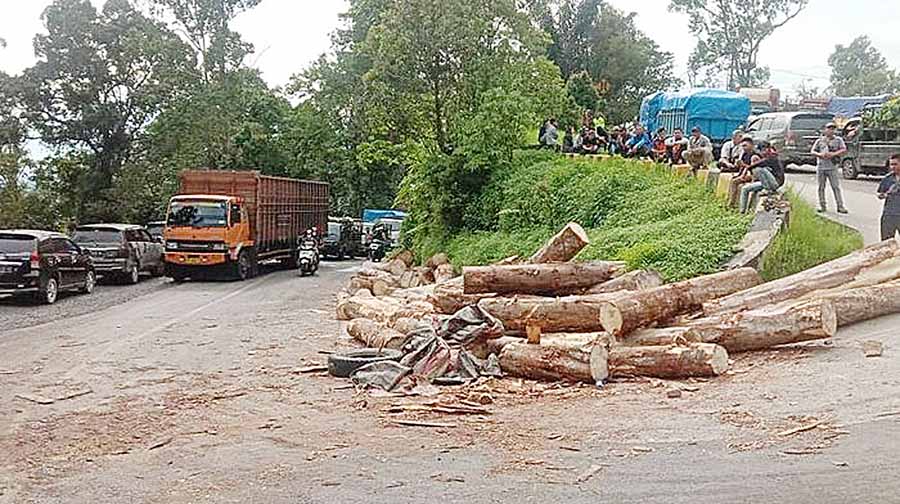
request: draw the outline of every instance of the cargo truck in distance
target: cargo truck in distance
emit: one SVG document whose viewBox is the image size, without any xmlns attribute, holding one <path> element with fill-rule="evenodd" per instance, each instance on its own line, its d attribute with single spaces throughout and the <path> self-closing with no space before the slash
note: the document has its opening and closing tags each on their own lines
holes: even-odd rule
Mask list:
<svg viewBox="0 0 900 504">
<path fill-rule="evenodd" d="M 297 268 L 302 234 L 315 227 L 318 235 L 326 229 L 328 219 L 329 187 L 327 183 L 266 176 L 254 171 L 221 171 L 189 170 L 179 174 L 180 190 L 168 203 L 165 232 L 165 274 L 177 282 L 196 277 L 247 279 L 257 275 L 259 261 L 278 260 L 284 267 Z"/>
</svg>

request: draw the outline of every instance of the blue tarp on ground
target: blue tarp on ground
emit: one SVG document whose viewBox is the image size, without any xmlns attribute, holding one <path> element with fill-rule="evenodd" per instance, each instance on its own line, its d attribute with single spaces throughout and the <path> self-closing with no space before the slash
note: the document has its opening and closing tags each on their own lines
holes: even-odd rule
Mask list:
<svg viewBox="0 0 900 504">
<path fill-rule="evenodd" d="M 655 93 L 645 98 L 642 104 L 640 121 L 652 132 L 661 127 L 665 127 L 669 133 L 676 128 L 682 128 L 686 133 L 696 126 L 701 128 L 706 135 L 715 141 L 723 141 L 731 136 L 732 131 L 744 125 L 751 112 L 751 103 L 749 98 L 737 93 L 714 89 L 695 89 L 684 92 L 664 93 Z"/>
<path fill-rule="evenodd" d="M 406 218 L 408 214 L 405 212 L 398 210 L 381 210 L 365 209 L 363 213 L 363 221 L 367 223 L 376 221 L 380 219 L 399 219 L 401 220 Z"/>
<path fill-rule="evenodd" d="M 827 108 L 827 112 L 839 117 L 850 118 L 858 115 L 867 105 L 880 105 L 888 101 L 893 95 L 885 94 L 886 95 L 872 96 L 844 97 L 832 97 Z"/>
</svg>

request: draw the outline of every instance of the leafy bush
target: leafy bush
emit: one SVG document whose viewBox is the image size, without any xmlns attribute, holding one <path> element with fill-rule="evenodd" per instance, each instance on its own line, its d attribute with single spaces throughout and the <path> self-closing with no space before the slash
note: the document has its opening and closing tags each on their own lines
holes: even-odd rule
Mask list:
<svg viewBox="0 0 900 504">
<path fill-rule="evenodd" d="M 792 208 L 789 229 L 777 237 L 763 258 L 762 277 L 768 281 L 793 274 L 845 255 L 863 246 L 863 238 L 857 231 L 816 215 L 813 207 L 792 193 L 788 193 Z"/>
<path fill-rule="evenodd" d="M 486 264 L 513 255 L 529 255 L 569 220 L 579 222 L 588 230 L 592 243 L 579 257 L 584 260 L 605 259 L 627 261 L 630 268 L 654 268 L 670 280 L 677 280 L 715 271 L 734 254 L 734 248 L 746 232 L 750 218 L 733 212 L 702 186 L 662 168 L 620 159 L 602 161 L 576 160 L 540 153 L 517 153 L 513 167 L 495 172 L 478 197 L 466 209 L 462 220 L 469 225 L 461 232 L 414 233 L 413 245 L 421 258 L 442 250 L 446 251 L 456 265 Z"/>
</svg>

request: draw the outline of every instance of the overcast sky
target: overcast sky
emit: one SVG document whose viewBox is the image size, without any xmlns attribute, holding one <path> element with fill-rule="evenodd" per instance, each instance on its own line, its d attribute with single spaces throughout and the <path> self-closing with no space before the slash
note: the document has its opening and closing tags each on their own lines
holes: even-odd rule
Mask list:
<svg viewBox="0 0 900 504">
<path fill-rule="evenodd" d="M 772 69 L 772 85 L 782 89 L 783 94 L 789 94 L 804 79 L 821 88 L 827 86 L 830 71 L 826 60 L 836 44 L 847 44 L 856 36 L 866 34 L 888 59 L 891 67 L 900 68 L 900 2 L 881 0 L 811 0 L 808 8 L 798 17 L 764 43 L 759 61 Z M 345 0 L 263 0 L 259 6 L 236 19 L 234 28 L 255 45 L 257 53 L 250 58 L 250 63 L 261 70 L 269 83 L 275 86 L 286 84 L 290 76 L 305 67 L 330 47 L 329 35 L 340 23 L 338 15 L 346 9 Z M 43 28 L 39 16 L 51 0 L 0 0 L 0 38 L 6 39 L 8 47 L 0 50 L 0 69 L 16 74 L 33 63 L 32 37 Z M 630 12 L 639 3 L 638 26 L 664 49 L 674 53 L 679 76 L 686 80 L 686 62 L 694 42 L 688 30 L 686 17 L 667 12 L 668 0 L 606 0 L 611 4 Z M 98 7 L 104 0 L 93 0 Z"/>
</svg>

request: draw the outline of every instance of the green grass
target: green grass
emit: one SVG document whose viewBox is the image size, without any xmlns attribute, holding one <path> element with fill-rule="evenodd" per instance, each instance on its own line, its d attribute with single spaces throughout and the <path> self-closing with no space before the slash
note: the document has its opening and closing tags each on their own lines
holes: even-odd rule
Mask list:
<svg viewBox="0 0 900 504">
<path fill-rule="evenodd" d="M 456 266 L 486 264 L 514 255 L 527 256 L 569 221 L 579 222 L 587 229 L 592 243 L 579 256 L 579 260 L 625 260 L 631 269 L 656 269 L 670 282 L 716 271 L 734 255 L 736 246 L 748 229 L 750 218 L 736 213 L 694 180 L 676 175 L 667 169 L 620 159 L 610 159 L 602 162 L 555 157 L 515 167 L 484 191 L 471 214 L 483 213 L 476 219 L 482 230 L 471 230 L 446 238 L 420 237 L 416 252 L 421 258 L 439 250 L 446 251 Z"/>
<path fill-rule="evenodd" d="M 778 236 L 763 257 L 763 269 L 761 273 L 764 279 L 768 281 L 796 273 L 845 255 L 864 246 L 861 233 L 840 224 L 816 215 L 814 208 L 792 193 L 788 193 L 792 208 L 789 229 Z"/>
</svg>

